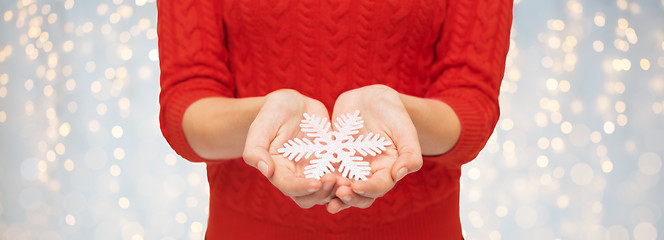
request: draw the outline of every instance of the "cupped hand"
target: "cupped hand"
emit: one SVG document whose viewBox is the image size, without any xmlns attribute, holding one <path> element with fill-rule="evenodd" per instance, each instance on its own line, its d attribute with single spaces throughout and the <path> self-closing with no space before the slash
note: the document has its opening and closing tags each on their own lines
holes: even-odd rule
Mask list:
<svg viewBox="0 0 664 240">
<path fill-rule="evenodd" d="M 331 213 L 336 213 L 348 207 L 368 208 L 378 198 L 383 196 L 395 186 L 396 182 L 402 179 L 406 174 L 414 172 L 420 169 L 422 165 L 422 156 L 417 133 L 409 115 L 401 100 L 399 93 L 393 89 L 384 85 L 373 85 L 348 91 L 340 95 L 335 103 L 333 117 L 334 118 L 343 114 L 360 110 L 360 115 L 364 121 L 364 128 L 360 129 L 359 134 L 365 135 L 370 132 L 382 135 L 391 140 L 393 144 L 387 147 L 386 151 L 373 157 L 368 156 L 363 159 L 370 162 L 371 174 L 367 180 L 349 182 L 338 181 L 335 193 L 336 198 L 331 199 L 327 206 L 327 210 Z"/>
<path fill-rule="evenodd" d="M 306 136 L 300 130 L 300 123 L 304 113 L 325 117 L 329 116 L 325 107 L 321 102 L 305 96 L 294 90 L 278 90 L 265 96 L 265 102 L 250 127 L 248 133 L 243 154 L 244 161 L 249 165 L 255 167 L 277 188 L 285 195 L 291 197 L 301 208 L 309 208 L 317 204 L 327 204 L 334 196 L 336 182 L 340 176 L 332 174 L 323 175 L 320 180 L 305 178 L 304 167 L 309 164 L 307 160 L 293 161 L 286 158 L 276 150 L 283 147 L 283 143 L 295 137 L 300 138 Z"/>
</svg>

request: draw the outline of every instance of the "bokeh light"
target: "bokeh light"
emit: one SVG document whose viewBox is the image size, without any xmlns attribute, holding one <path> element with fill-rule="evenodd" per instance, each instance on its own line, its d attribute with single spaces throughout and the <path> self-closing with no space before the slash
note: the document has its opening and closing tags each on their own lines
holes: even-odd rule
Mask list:
<svg viewBox="0 0 664 240">
<path fill-rule="evenodd" d="M 170 149 L 159 132 L 158 119 L 159 76 L 155 0 L 50 1 L 11 0 L 0 3 L 0 177 L 0 239 L 204 239 L 209 193 L 203 164 L 188 163 Z M 589 1 L 568 0 L 558 1 L 514 0 L 514 22 L 500 100 L 502 114 L 494 133 L 477 159 L 462 167 L 461 218 L 466 239 L 633 239 L 637 240 L 660 239 L 664 236 L 664 186 L 661 182 L 664 151 L 664 50 L 664 1 L 629 0 Z"/>
<path fill-rule="evenodd" d="M 159 84 L 155 0 L 119 0 L 97 1 L 66 0 L 56 1 L 12 0 L 0 2 L 0 118 L 0 239 L 202 239 L 207 218 L 208 187 L 204 180 L 204 164 L 188 164 L 170 149 L 161 135 L 157 121 Z M 164 182 L 176 186 L 176 192 L 169 188 Z"/>
<path fill-rule="evenodd" d="M 657 23 L 664 22 L 664 2 L 614 0 L 606 2 L 568 0 L 559 2 L 525 1 L 515 2 L 511 42 L 500 99 L 502 115 L 497 128 L 479 157 L 463 167 L 461 206 L 462 225 L 467 239 L 661 239 L 664 235 L 663 211 L 664 187 L 661 182 L 664 140 L 664 30 Z M 483 195 L 480 201 L 473 201 L 471 195 Z M 479 215 L 483 224 L 477 225 Z"/>
</svg>

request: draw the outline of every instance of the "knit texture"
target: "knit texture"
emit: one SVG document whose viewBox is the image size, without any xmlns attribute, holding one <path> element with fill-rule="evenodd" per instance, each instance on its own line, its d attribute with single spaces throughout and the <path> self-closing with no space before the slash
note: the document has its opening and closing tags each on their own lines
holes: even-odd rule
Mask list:
<svg viewBox="0 0 664 240">
<path fill-rule="evenodd" d="M 461 165 L 475 158 L 490 136 L 499 116 L 498 95 L 508 48 L 512 14 L 512 0 L 386 0 L 186 0 L 170 1 L 158 0 L 158 29 L 161 74 L 160 119 L 162 133 L 175 151 L 189 161 L 206 162 L 211 193 L 210 212 L 206 237 L 210 239 L 461 239 L 461 227 L 459 217 L 459 181 Z M 405 177 L 389 192 L 367 209 L 352 208 L 335 215 L 328 214 L 322 205 L 302 210 L 290 198 L 286 197 L 255 169 L 245 164 L 241 159 L 217 160 L 202 159 L 189 146 L 182 129 L 182 117 L 188 106 L 201 98 L 216 96 L 240 98 L 265 95 L 277 89 L 290 88 L 321 101 L 331 113 L 336 98 L 346 90 L 377 83 L 387 85 L 404 94 L 444 101 L 454 109 L 461 122 L 461 136 L 454 148 L 441 156 L 427 157 L 421 170 Z"/>
</svg>

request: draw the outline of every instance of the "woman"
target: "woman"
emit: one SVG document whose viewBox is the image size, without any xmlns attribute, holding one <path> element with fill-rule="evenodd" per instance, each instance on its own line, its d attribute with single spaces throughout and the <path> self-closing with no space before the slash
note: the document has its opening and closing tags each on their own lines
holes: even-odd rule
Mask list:
<svg viewBox="0 0 664 240">
<path fill-rule="evenodd" d="M 483 147 L 493 130 L 499 116 L 498 95 L 509 43 L 512 0 L 417 0 L 413 1 L 331 0 L 274 0 L 191 0 L 169 1 L 159 0 L 157 4 L 161 76 L 160 121 L 163 134 L 175 151 L 189 161 L 206 162 L 211 198 L 206 239 L 462 239 L 459 215 L 459 181 L 461 165 L 473 159 Z M 382 154 L 370 159 L 372 172 L 368 180 L 352 181 L 337 173 L 327 174 L 318 179 L 303 178 L 302 169 L 308 161 L 292 162 L 276 151 L 289 139 L 304 136 L 298 127 L 304 113 L 333 118 L 359 109 L 365 123 L 360 133 L 375 132 L 389 138 L 393 144 Z"/>
</svg>

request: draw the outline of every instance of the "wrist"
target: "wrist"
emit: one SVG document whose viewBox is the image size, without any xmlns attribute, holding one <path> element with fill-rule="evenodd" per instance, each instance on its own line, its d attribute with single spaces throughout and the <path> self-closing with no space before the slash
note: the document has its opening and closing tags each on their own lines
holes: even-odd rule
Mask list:
<svg viewBox="0 0 664 240">
<path fill-rule="evenodd" d="M 281 113 L 287 114 L 288 115 L 296 113 L 299 114 L 305 109 L 309 98 L 303 95 L 296 90 L 292 89 L 279 89 L 265 95 L 263 101 L 259 110 L 266 106 L 272 109 L 279 109 Z"/>
<path fill-rule="evenodd" d="M 423 155 L 440 155 L 445 153 L 452 149 L 460 137 L 461 126 L 458 117 L 453 109 L 449 105 L 442 101 L 434 99 L 422 98 L 412 96 L 404 94 L 400 94 L 400 98 L 410 117 L 417 130 Z"/>
<path fill-rule="evenodd" d="M 211 97 L 201 99 L 195 102 L 188 107 L 183 117 L 182 126 L 186 140 L 194 152 L 202 158 L 207 159 L 224 159 L 235 158 L 241 156 L 244 146 L 243 144 L 250 125 L 257 115 L 265 100 L 265 97 L 234 98 L 218 97 Z"/>
</svg>

